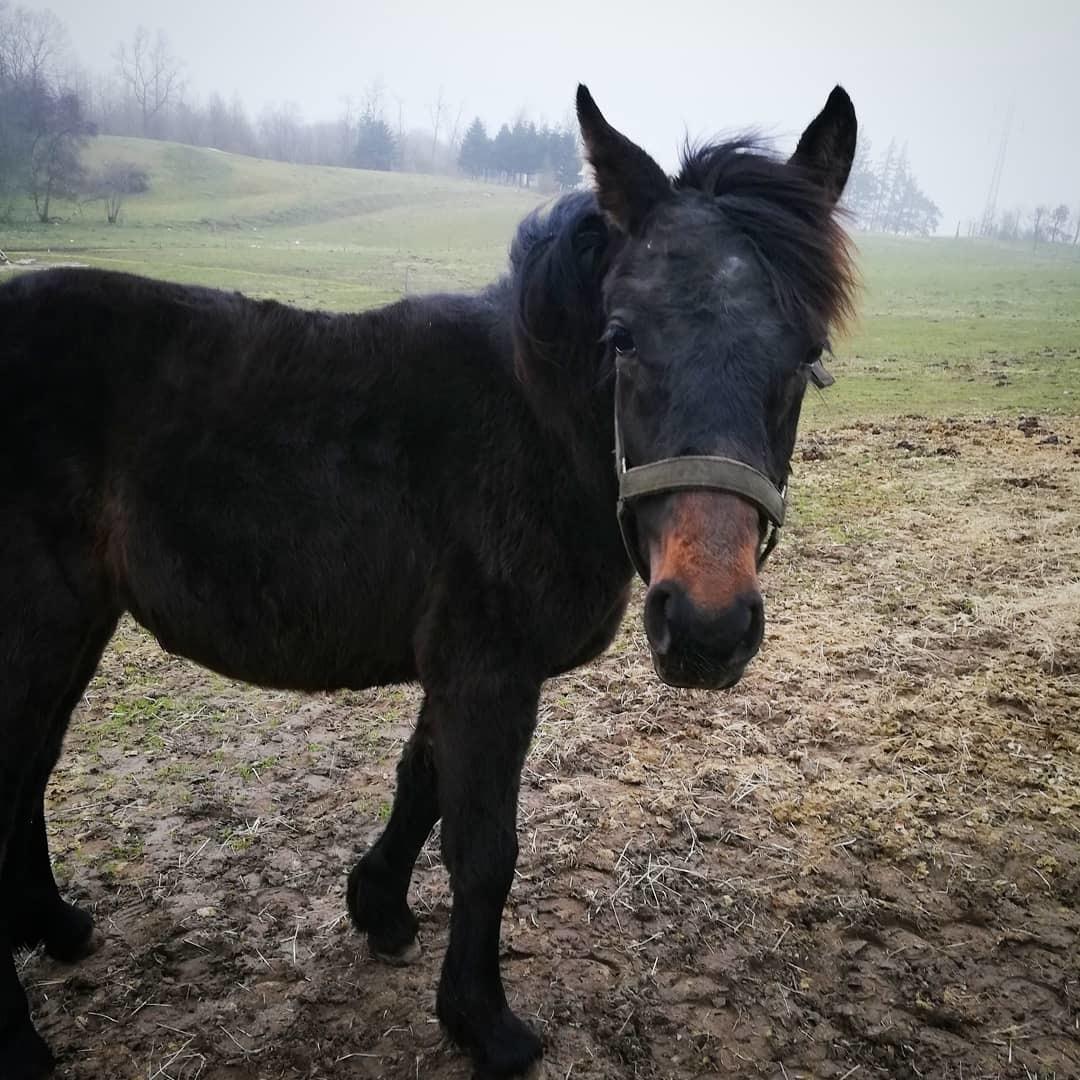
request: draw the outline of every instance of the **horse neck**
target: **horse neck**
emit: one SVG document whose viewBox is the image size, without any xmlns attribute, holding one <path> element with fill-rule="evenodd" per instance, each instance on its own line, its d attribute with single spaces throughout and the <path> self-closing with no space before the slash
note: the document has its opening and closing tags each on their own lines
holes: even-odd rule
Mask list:
<svg viewBox="0 0 1080 1080">
<path fill-rule="evenodd" d="M 546 353 L 566 358 L 560 364 L 535 358 L 524 364 L 518 356 L 518 366 L 525 394 L 540 429 L 556 456 L 569 460 L 572 475 L 564 479 L 576 483 L 590 499 L 597 501 L 602 512 L 611 514 L 613 523 L 617 489 L 614 465 L 614 379 L 612 371 L 603 371 L 595 359 L 596 342 L 566 342 L 547 347 Z"/>
</svg>

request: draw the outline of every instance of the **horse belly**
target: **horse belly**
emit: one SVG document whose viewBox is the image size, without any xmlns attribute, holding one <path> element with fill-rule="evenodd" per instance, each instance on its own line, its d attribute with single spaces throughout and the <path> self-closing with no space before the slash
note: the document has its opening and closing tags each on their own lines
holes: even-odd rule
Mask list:
<svg viewBox="0 0 1080 1080">
<path fill-rule="evenodd" d="M 380 509 L 377 501 L 334 516 L 334 525 L 306 516 L 284 526 L 260 514 L 204 515 L 201 526 L 170 532 L 154 522 L 139 522 L 126 533 L 118 559 L 124 601 L 136 620 L 152 632 L 167 651 L 188 658 L 229 677 L 266 686 L 306 690 L 367 687 L 414 678 L 413 633 L 422 606 L 426 579 L 423 555 L 400 520 Z"/>
</svg>

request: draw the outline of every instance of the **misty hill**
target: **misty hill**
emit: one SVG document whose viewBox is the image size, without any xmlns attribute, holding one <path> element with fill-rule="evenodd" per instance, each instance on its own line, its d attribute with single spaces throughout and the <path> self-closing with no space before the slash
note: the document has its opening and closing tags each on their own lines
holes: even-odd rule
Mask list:
<svg viewBox="0 0 1080 1080">
<path fill-rule="evenodd" d="M 478 211 L 478 222 L 490 223 L 493 200 L 518 215 L 536 203 L 538 196 L 495 185 L 483 185 L 447 177 L 334 167 L 291 164 L 167 142 L 100 135 L 88 142 L 83 161 L 92 170 L 110 161 L 127 160 L 146 169 L 151 179 L 151 193 L 131 199 L 124 213 L 128 224 L 214 224 L 221 227 L 252 226 L 307 226 L 346 220 L 376 226 L 393 226 L 394 214 L 411 216 L 419 207 L 430 210 L 449 209 L 455 214 Z"/>
<path fill-rule="evenodd" d="M 88 141 L 83 159 L 88 170 L 97 171 L 110 162 L 131 162 L 149 173 L 150 191 L 126 198 L 118 225 L 107 225 L 102 203 L 57 204 L 64 223 L 54 226 L 4 226 L 5 250 L 65 256 L 92 265 L 241 290 L 247 293 L 334 308 L 359 308 L 394 299 L 406 292 L 476 288 L 503 272 L 516 223 L 544 197 L 515 188 L 446 177 L 281 163 L 163 141 L 101 136 Z"/>
</svg>

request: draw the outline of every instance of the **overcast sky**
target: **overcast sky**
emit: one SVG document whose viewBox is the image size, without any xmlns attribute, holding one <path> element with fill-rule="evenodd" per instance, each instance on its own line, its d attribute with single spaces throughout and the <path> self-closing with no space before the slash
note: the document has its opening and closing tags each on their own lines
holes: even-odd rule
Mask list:
<svg viewBox="0 0 1080 1080">
<path fill-rule="evenodd" d="M 524 107 L 536 119 L 562 120 L 571 106 L 576 82 L 586 81 L 609 120 L 673 169 L 681 139 L 757 125 L 788 149 L 837 81 L 847 87 L 876 156 L 893 136 L 907 143 L 915 175 L 943 210 L 942 231 L 953 231 L 958 219 L 981 215 L 1009 102 L 1015 102 L 1015 115 L 998 205 L 1080 202 L 1080 0 L 914 0 L 885 4 L 870 0 L 708 0 L 514 3 L 455 0 L 29 0 L 28 7 L 50 7 L 67 24 L 78 60 L 91 69 L 110 69 L 117 44 L 140 23 L 164 30 L 184 64 L 191 93 L 239 93 L 254 116 L 268 102 L 295 101 L 307 119 L 333 119 L 347 94 L 358 98 L 373 79 L 382 78 L 394 124 L 400 99 L 408 126 L 429 126 L 428 109 L 442 87 L 451 109 L 496 125 Z"/>
</svg>

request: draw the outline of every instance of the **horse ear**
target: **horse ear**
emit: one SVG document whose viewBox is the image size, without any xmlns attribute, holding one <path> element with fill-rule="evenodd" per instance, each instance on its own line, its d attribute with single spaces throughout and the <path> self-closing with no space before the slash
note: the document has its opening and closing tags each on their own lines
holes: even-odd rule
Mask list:
<svg viewBox="0 0 1080 1080">
<path fill-rule="evenodd" d="M 825 188 L 829 198 L 835 203 L 840 199 L 848 178 L 856 150 L 857 130 L 857 119 L 851 99 L 843 88 L 838 85 L 831 92 L 823 109 L 803 133 L 790 162 L 804 169 Z"/>
<path fill-rule="evenodd" d="M 647 153 L 608 124 L 585 86 L 579 84 L 576 101 L 578 118 L 587 158 L 595 173 L 598 200 L 602 208 L 618 228 L 627 233 L 636 232 L 651 209 L 659 202 L 669 197 L 672 192 L 670 181 L 660 167 Z"/>
</svg>

